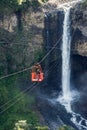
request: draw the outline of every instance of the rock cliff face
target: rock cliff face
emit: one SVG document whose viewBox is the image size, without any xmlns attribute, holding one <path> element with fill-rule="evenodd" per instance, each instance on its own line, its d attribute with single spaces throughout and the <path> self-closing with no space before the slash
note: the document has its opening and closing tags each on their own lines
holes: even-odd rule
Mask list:
<svg viewBox="0 0 87 130">
<path fill-rule="evenodd" d="M 76 100 L 73 104 L 73 110 L 78 112 L 82 114 L 86 117 L 87 117 L 87 111 L 86 113 L 87 107 L 87 95 L 86 97 L 87 89 L 87 68 L 87 7 L 85 7 L 81 4 L 77 4 L 74 8 L 71 9 L 71 34 L 72 38 L 71 45 L 71 88 L 73 85 L 73 88 L 79 92 L 78 97 L 79 97 L 77 102 Z M 61 60 L 62 62 L 61 55 L 61 39 L 60 41 L 50 56 L 50 60 L 47 61 L 49 61 L 48 68 L 52 67 L 51 71 L 50 72 L 48 77 L 48 81 L 50 89 L 49 92 L 51 89 L 56 90 L 54 89 L 59 90 L 61 89 Z M 50 45 L 49 46 L 53 47 L 57 41 L 61 36 L 62 35 L 63 17 L 63 12 L 61 11 L 57 11 L 56 14 L 58 15 L 53 15 L 56 13 L 54 12 L 50 13 L 50 16 L 47 17 L 50 18 L 49 25 L 49 30 L 50 35 L 49 36 Z M 55 55 L 58 58 L 56 59 L 55 60 Z M 79 111 L 78 109 L 79 107 Z M 58 94 L 58 91 L 57 92 Z"/>
<path fill-rule="evenodd" d="M 72 51 L 74 54 L 78 54 L 83 56 L 87 56 L 87 7 L 85 7 L 81 4 L 79 4 L 75 6 L 71 11 L 71 19 L 72 33 Z"/>
<path fill-rule="evenodd" d="M 81 4 L 79 4 L 75 6 L 71 11 L 71 21 L 72 37 L 71 49 L 72 53 L 71 52 L 72 67 L 73 75 L 77 75 L 79 76 L 75 76 L 77 77 L 81 76 L 79 74 L 86 72 L 87 70 L 85 66 L 86 64 L 87 66 L 87 7 L 85 7 Z M 78 69 L 77 67 L 78 65 Z"/>
<path fill-rule="evenodd" d="M 29 9 L 26 13 L 22 13 L 22 14 L 19 12 L 15 14 L 8 14 L 0 16 L 0 66 L 1 74 L 6 73 L 4 74 L 9 73 L 13 71 L 17 71 L 26 67 L 28 67 L 35 61 L 41 60 L 40 59 L 40 57 L 43 53 L 42 49 L 44 44 L 46 52 L 51 50 L 53 46 L 55 46 L 53 50 L 51 51 L 49 56 L 47 58 L 45 63 L 46 69 L 46 73 L 49 69 L 48 80 L 47 82 L 52 86 L 55 86 L 56 89 L 61 83 L 61 49 L 62 31 L 64 15 L 62 10 L 53 10 L 52 12 L 48 12 L 46 13 L 46 17 L 44 19 L 44 14 L 42 10 L 40 9 L 36 11 Z M 73 8 L 71 10 L 71 21 L 72 45 L 71 49 L 72 51 L 72 70 L 74 69 L 73 73 L 74 72 L 78 71 L 73 66 L 74 62 L 73 57 L 76 55 L 80 55 L 80 58 L 84 58 L 81 56 L 87 56 L 87 28 L 87 7 L 83 7 L 80 3 Z M 79 66 L 82 67 L 80 63 L 78 61 Z M 55 5 L 51 7 L 55 9 Z M 46 12 L 46 8 L 45 6 L 45 10 Z M 43 36 L 44 33 L 44 38 Z"/>
<path fill-rule="evenodd" d="M 44 20 L 44 16 L 42 10 L 40 10 L 40 9 L 35 12 L 33 9 L 29 9 L 27 12 L 23 13 L 19 12 L 12 14 L 2 14 L 2 16 L 0 16 L 0 69 L 2 74 L 10 72 L 9 73 L 13 71 L 17 71 L 26 67 L 28 67 L 32 64 L 30 63 L 34 63 L 34 60 L 38 61 L 43 52 L 42 53 L 43 36 Z"/>
<path fill-rule="evenodd" d="M 87 81 L 86 79 L 87 75 L 86 77 L 87 69 L 87 7 L 82 6 L 84 5 L 79 4 L 75 6 L 71 11 L 71 20 L 72 36 L 72 41 L 71 46 L 72 50 L 71 57 L 71 80 L 75 89 L 79 92 L 78 97 L 79 97 L 78 101 L 75 101 L 73 107 L 73 109 L 77 112 L 81 113 L 82 115 L 83 113 L 86 118 L 87 116 L 87 111 L 86 113 L 87 107 L 87 103 L 86 105 L 87 99 L 86 101 L 87 97 L 86 95 L 87 91 Z"/>
<path fill-rule="evenodd" d="M 46 60 L 46 70 L 48 73 L 48 79 L 47 84 L 48 82 L 48 89 L 50 86 L 50 91 L 51 89 L 54 90 L 60 90 L 61 76 L 61 44 L 62 40 L 63 26 L 62 26 L 63 24 L 64 14 L 62 10 L 58 10 L 60 11 L 56 11 L 51 13 L 47 13 L 45 19 L 45 34 L 44 32 L 45 36 L 45 41 L 46 45 L 45 45 L 47 53 L 48 52 L 50 52 Z"/>
</svg>

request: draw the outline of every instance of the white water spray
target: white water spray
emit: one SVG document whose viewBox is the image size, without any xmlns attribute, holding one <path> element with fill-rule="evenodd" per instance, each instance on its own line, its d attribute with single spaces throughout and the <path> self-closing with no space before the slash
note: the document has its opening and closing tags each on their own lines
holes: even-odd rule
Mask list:
<svg viewBox="0 0 87 130">
<path fill-rule="evenodd" d="M 63 29 L 63 33 L 62 48 L 62 85 L 63 97 L 66 101 L 70 96 L 70 45 L 71 41 L 70 30 L 70 18 L 69 20 L 70 9 L 69 9 L 65 11 L 65 15 Z"/>
<path fill-rule="evenodd" d="M 70 58 L 71 42 L 70 27 L 70 7 L 66 8 L 64 8 L 64 17 L 63 28 L 63 32 L 62 47 L 62 94 L 58 99 L 59 102 L 64 105 L 67 111 L 67 112 L 71 113 L 72 116 L 71 121 L 81 130 L 87 130 L 87 120 L 83 118 L 80 114 L 74 113 L 71 108 L 71 101 L 72 101 L 74 97 L 73 98 L 73 94 L 70 89 Z M 78 119 L 79 117 L 79 121 Z M 84 125 L 83 123 L 84 121 Z"/>
<path fill-rule="evenodd" d="M 79 98 L 77 97 L 78 93 L 74 91 L 72 92 L 70 89 L 70 68 L 71 70 L 70 65 L 70 59 L 71 43 L 70 27 L 70 10 L 72 6 L 68 4 L 68 7 L 67 5 L 66 7 L 67 3 L 63 5 L 60 6 L 64 9 L 64 15 L 63 30 L 62 48 L 62 93 L 56 100 L 54 99 L 46 99 L 49 101 L 54 105 L 56 102 L 57 101 L 61 103 L 63 105 L 64 105 L 68 113 L 71 114 L 71 118 L 70 120 L 74 123 L 76 127 L 78 127 L 79 130 L 87 130 L 87 120 L 80 115 L 80 114 L 73 112 L 73 110 L 71 108 L 71 103 L 75 98 Z M 72 3 L 72 4 L 78 2 L 77 0 Z M 47 31 L 47 35 L 48 37 L 48 33 Z"/>
<path fill-rule="evenodd" d="M 70 8 L 65 8 L 64 11 L 64 17 L 63 28 L 63 32 L 62 47 L 62 96 L 60 96 L 59 100 L 66 108 L 68 112 L 71 112 L 71 102 L 72 98 L 71 100 L 72 97 L 70 91 L 70 53 L 71 43 L 70 28 Z"/>
</svg>

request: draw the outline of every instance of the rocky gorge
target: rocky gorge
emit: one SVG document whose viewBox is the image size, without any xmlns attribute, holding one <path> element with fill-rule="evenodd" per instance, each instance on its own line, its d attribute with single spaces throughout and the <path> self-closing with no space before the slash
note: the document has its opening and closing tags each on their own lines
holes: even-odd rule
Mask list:
<svg viewBox="0 0 87 130">
<path fill-rule="evenodd" d="M 30 9 L 26 12 L 19 13 L 14 13 L 0 14 L 0 33 L 1 53 L 1 58 L 0 58 L 2 62 L 0 66 L 2 67 L 0 68 L 4 68 L 3 71 L 7 71 L 4 69 L 11 64 L 5 62 L 8 61 L 12 63 L 10 67 L 14 70 L 21 68 L 22 68 L 31 64 L 31 58 L 34 63 L 34 57 L 38 52 L 40 56 L 41 54 L 39 53 L 43 53 L 42 50 L 43 52 L 42 48 L 46 45 L 46 49 L 47 49 L 46 40 L 47 40 L 46 36 L 47 38 L 46 32 L 48 28 L 49 32 L 49 38 L 50 42 L 49 43 L 51 47 L 53 46 L 55 42 L 59 39 L 62 33 L 62 28 L 60 28 L 60 25 L 64 23 L 60 22 L 63 20 L 63 10 L 62 12 L 60 8 L 58 12 L 55 7 L 52 4 L 52 9 L 46 6 L 43 6 L 36 9 L 37 10 Z M 87 22 L 86 23 L 87 17 L 87 7 L 82 6 L 82 4 L 78 4 L 72 9 L 71 10 L 71 32 L 73 36 L 72 39 L 72 45 L 71 43 L 72 49 L 72 54 L 78 54 L 78 55 L 86 57 L 87 56 L 86 52 L 87 38 L 87 34 L 86 30 Z M 54 52 L 53 60 L 56 60 L 57 54 L 61 49 L 60 46 L 58 45 Z M 14 61 L 9 61 L 9 59 L 6 59 L 6 55 L 8 55 L 8 57 L 12 57 L 11 59 Z M 48 22 L 45 16 L 46 14 L 48 17 Z M 37 55 L 36 59 L 37 61 L 39 57 Z M 6 66 L 2 65 L 2 64 L 6 63 Z M 9 51 L 5 50 L 8 49 L 9 49 Z M 60 49 L 60 50 L 57 51 L 57 49 Z M 2 60 L 2 56 L 3 54 L 3 58 Z M 49 46 L 48 50 L 50 48 Z M 44 11 L 45 9 L 45 12 L 42 11 Z M 23 53 L 20 52 L 22 51 Z M 60 16 L 60 20 L 59 18 Z M 51 40 L 50 38 L 51 36 Z M 3 49 L 3 53 L 2 51 Z"/>
<path fill-rule="evenodd" d="M 42 7 L 42 6 L 36 9 L 31 8 L 25 12 L 19 12 L 4 14 L 0 14 L 0 47 L 0 74 L 1 76 L 14 72 L 18 71 L 31 66 L 36 62 L 38 62 L 42 60 L 46 54 L 50 53 L 49 54 L 41 64 L 42 64 L 45 74 L 46 78 L 41 85 L 42 92 L 43 91 L 42 86 L 45 86 L 44 90 L 47 95 L 56 96 L 61 90 L 61 66 L 62 62 L 61 53 L 61 47 L 63 28 L 64 13 L 61 7 L 58 9 L 54 3 L 49 3 L 51 4 L 46 5 Z M 81 114 L 86 118 L 87 118 L 87 111 L 86 113 L 87 107 L 87 98 L 86 94 L 87 88 L 87 55 L 87 31 L 86 33 L 87 27 L 87 7 L 82 4 L 78 3 L 73 8 L 72 7 L 70 12 L 71 26 L 71 59 L 71 86 L 78 91 L 79 95 L 78 94 L 78 99 L 73 102 L 72 108 L 75 112 L 79 112 Z M 39 107 L 43 106 L 44 110 L 45 108 L 43 98 L 41 104 Z M 47 103 L 48 109 L 46 110 L 50 110 L 49 105 L 49 103 Z M 47 113 L 47 111 L 43 110 L 42 113 Z M 60 125 L 64 123 L 60 121 Z M 69 122 L 69 123 L 73 126 L 71 122 Z M 55 113 L 54 111 L 53 109 L 53 113 Z M 65 121 L 66 123 L 69 121 Z M 59 112 L 60 114 L 60 109 Z M 46 114 L 45 117 L 47 116 Z"/>
</svg>

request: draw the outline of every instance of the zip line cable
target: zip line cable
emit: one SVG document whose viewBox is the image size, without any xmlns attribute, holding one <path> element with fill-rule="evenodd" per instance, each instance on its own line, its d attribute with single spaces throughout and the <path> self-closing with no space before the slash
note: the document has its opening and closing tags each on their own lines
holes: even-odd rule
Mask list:
<svg viewBox="0 0 87 130">
<path fill-rule="evenodd" d="M 0 79 L 2 79 L 15 75 L 28 70 L 32 68 L 30 67 L 28 68 L 27 68 L 23 70 L 10 74 L 2 77 Z M 49 51 L 43 58 L 39 63 L 40 63 L 50 54 L 53 49 L 55 49 L 56 46 L 62 38 L 62 35 L 60 38 L 55 44 L 52 48 L 50 51 L 49 49 Z M 10 99 L 7 103 L 3 104 L 0 108 L 4 107 L 6 105 L 10 102 L 12 101 Z M 25 89 L 24 92 L 28 91 L 29 87 L 26 91 Z M 72 37 L 73 38 L 75 30 L 74 31 Z M 17 96 L 13 98 L 15 98 L 19 95 L 15 95 Z M 12 98 L 12 100 L 13 100 L 13 99 Z"/>
<path fill-rule="evenodd" d="M 11 104 L 6 108 L 0 112 L 0 114 L 1 114 L 9 109 L 13 106 L 19 101 L 21 101 L 19 100 L 23 97 L 19 97 L 16 101 Z M 29 92 L 37 86 L 38 86 L 39 82 L 37 85 L 33 85 L 29 88 L 27 88 L 29 89 L 25 91 L 27 92 L 28 91 Z M 54 67 L 56 67 L 57 63 L 54 65 L 53 66 Z M 48 73 L 50 69 L 49 69 L 47 73 Z M 50 68 L 52 69 L 52 66 Z M 46 76 L 45 77 L 46 79 Z"/>
<path fill-rule="evenodd" d="M 54 45 L 50 51 L 49 49 L 49 53 L 47 53 L 39 63 L 41 63 L 44 59 L 45 61 L 45 59 L 53 50 L 54 48 L 55 50 L 56 45 L 59 43 L 62 38 L 62 35 Z"/>
<path fill-rule="evenodd" d="M 0 105 L 0 109 L 7 105 L 16 98 L 18 98 L 18 96 L 20 96 L 24 93 L 28 91 L 32 86 L 31 84 L 31 87 L 29 87 L 25 89 L 17 95 L 12 99 L 7 102 L 1 106 Z M 46 73 L 45 76 L 47 75 Z M 50 69 L 50 68 L 49 67 L 49 69 Z M 33 82 L 33 84 L 34 84 L 34 83 Z"/>
<path fill-rule="evenodd" d="M 3 108 L 6 105 L 11 102 L 13 99 L 10 100 L 1 106 L 0 109 Z M 19 95 L 21 95 L 23 92 L 26 92 L 28 90 L 28 88 L 26 90 L 22 91 L 21 93 L 15 96 L 14 98 L 18 97 Z M 45 77 L 47 74 L 45 74 Z M 50 68 L 49 68 L 50 69 Z M 46 73 L 47 73 L 47 72 Z"/>
<path fill-rule="evenodd" d="M 22 94 L 28 91 L 29 92 L 31 89 L 35 88 L 35 86 L 33 85 L 32 86 L 26 89 L 20 93 L 20 95 L 19 94 L 15 96 L 13 99 L 8 101 L 6 104 L 4 104 L 0 107 L 0 109 L 7 105 L 7 104 L 9 104 L 11 101 L 14 100 L 16 97 L 21 96 L 21 94 Z M 53 48 L 49 51 L 39 63 L 41 63 L 47 57 L 59 42 L 61 40 L 62 37 L 60 37 L 60 39 L 56 42 L 56 44 L 53 46 Z M 21 99 L 21 97 L 15 101 L 14 103 L 11 104 L 10 106 L 7 107 L 6 109 L 3 110 L 0 112 L 1 114 L 10 108 L 11 107 L 14 105 Z M 30 68 L 25 69 L 23 71 L 20 71 L 20 72 L 23 72 L 25 70 L 25 71 Z M 18 72 L 15 73 L 16 75 Z M 31 67 L 30 67 L 31 68 Z M 13 73 L 14 74 L 14 73 Z M 11 74 L 10 75 L 11 75 Z M 12 75 L 13 76 L 13 75 Z M 45 77 L 46 78 L 46 77 Z M 36 86 L 37 86 L 37 85 Z"/>
<path fill-rule="evenodd" d="M 36 47 L 35 49 L 33 46 L 34 49 L 28 52 L 32 52 L 37 51 Z M 76 51 L 78 50 L 75 50 L 79 48 L 73 49 L 75 48 L 71 48 L 71 51 Z M 81 49 L 83 48 L 79 49 L 81 51 L 87 51 L 86 49 Z M 49 47 L 45 46 L 45 48 L 49 48 L 49 49 L 54 47 L 49 46 L 51 47 Z M 58 47 L 57 47 L 54 48 L 60 50 L 62 49 Z M 16 44 L 20 46 L 21 45 L 21 46 L 25 44 L 18 44 Z M 42 47 L 42 45 L 38 45 L 36 46 Z M 42 49 L 43 48 L 39 48 L 37 49 Z M 30 45 L 26 45 L 24 46 L 28 46 Z"/>
<path fill-rule="evenodd" d="M 8 77 L 13 76 L 20 73 L 24 72 L 32 68 L 32 66 L 28 68 L 26 68 L 17 72 L 12 73 L 4 76 L 0 77 L 0 80 Z M 60 38 L 52 48 L 50 51 L 49 49 L 49 51 L 42 59 L 39 63 L 40 63 L 45 60 L 46 57 L 51 53 L 54 48 L 55 50 L 55 47 L 59 42 L 62 38 L 62 35 Z"/>
<path fill-rule="evenodd" d="M 32 86 L 27 88 L 20 93 L 21 94 L 16 95 L 13 99 L 9 100 L 10 101 L 6 103 L 0 107 L 0 109 L 4 107 L 4 106 L 8 104 L 16 98 L 18 98 L 18 96 L 22 96 L 20 95 L 28 91 L 28 89 L 29 91 L 31 87 L 32 89 L 32 87 L 34 84 L 33 82 L 33 85 L 30 85 Z M 47 72 L 48 73 L 52 67 L 52 65 Z M 45 79 L 47 76 L 47 74 L 45 74 Z M 54 66 L 53 64 L 53 67 L 57 65 L 56 63 Z"/>
<path fill-rule="evenodd" d="M 24 72 L 32 68 L 30 67 L 28 68 L 26 68 L 17 72 L 12 73 L 4 76 L 0 77 L 0 80 L 8 77 L 13 76 L 20 73 Z"/>
<path fill-rule="evenodd" d="M 9 105 L 8 106 L 8 107 L 1 111 L 0 114 L 1 114 L 9 109 L 17 103 L 22 97 L 20 95 L 20 97 L 16 99 L 18 100 L 16 100 L 12 103 Z M 29 89 L 24 92 L 29 91 L 30 91 L 38 85 L 33 85 L 29 88 L 27 88 Z"/>
<path fill-rule="evenodd" d="M 0 77 L 0 80 L 8 77 L 13 76 L 20 73 L 24 72 L 32 68 L 30 67 L 28 68 L 26 68 L 17 72 L 12 73 L 4 76 Z M 55 46 L 58 44 L 56 43 L 52 48 L 49 53 L 54 49 L 58 48 L 57 49 L 61 50 L 62 49 Z M 46 53 L 48 54 L 42 59 L 40 63 L 50 54 Z M 37 8 L 40 9 L 46 5 L 45 3 L 44 5 L 43 5 L 40 7 Z M 73 50 L 75 49 L 70 49 Z M 82 48 L 81 51 L 83 50 Z M 84 50 L 86 51 L 85 48 Z M 50 46 L 49 48 L 51 48 Z M 75 31 L 75 30 L 74 29 L 74 31 Z M 56 48 L 55 48 L 55 47 L 56 47 Z"/>
<path fill-rule="evenodd" d="M 7 77 L 13 76 L 22 72 L 26 71 L 32 68 L 32 67 L 30 67 L 20 71 L 1 77 L 0 79 L 8 78 Z M 42 59 L 39 63 L 43 62 L 43 60 L 45 60 L 45 59 L 51 52 L 60 41 L 61 40 L 62 36 L 60 38 L 53 47 Z M 0 108 L 3 107 L 3 105 Z M 5 103 L 8 104 L 8 103 Z M 5 106 L 5 105 L 4 106 Z"/>
<path fill-rule="evenodd" d="M 0 105 L 0 109 L 7 105 L 16 98 L 18 98 L 18 96 L 20 96 L 31 88 L 34 84 L 33 82 L 33 85 L 31 85 L 27 88 L 22 91 L 23 92 L 18 93 L 18 95 L 17 95 L 12 99 L 7 102 L 1 106 Z"/>
<path fill-rule="evenodd" d="M 32 68 L 30 67 L 28 68 L 26 68 L 17 72 L 13 73 L 0 77 L 0 80 L 8 77 L 13 76 L 17 74 L 21 73 L 30 69 Z M 51 52 L 55 47 L 53 45 L 53 47 L 43 58 L 39 63 L 41 63 Z M 55 46 L 56 46 L 62 37 L 56 42 Z M 5 103 L 2 107 L 1 105 L 1 109 L 4 105 L 5 107 Z M 7 102 L 6 104 L 8 104 Z"/>
<path fill-rule="evenodd" d="M 30 69 L 32 68 L 30 67 L 28 68 L 26 68 L 17 72 L 13 73 L 0 77 L 0 80 L 14 75 L 21 73 Z M 49 51 L 42 59 L 39 63 L 43 62 L 47 56 L 51 53 L 54 48 L 55 50 L 56 45 L 58 44 L 62 37 L 62 35 L 60 38 L 55 44 L 52 48 L 50 51 L 49 49 Z M 32 89 L 34 89 L 32 88 L 36 86 L 33 85 L 32 86 L 24 90 L 24 92 L 30 91 Z M 7 110 L 12 106 L 15 104 L 12 104 L 9 106 L 4 110 L 0 112 L 1 113 L 5 112 Z M 0 108 L 4 107 L 6 105 L 14 99 L 10 100 L 6 103 L 4 104 L 0 107 Z M 16 95 L 14 98 L 16 98 L 18 96 Z M 75 31 L 74 29 L 73 36 Z M 19 98 L 18 101 L 20 100 Z M 23 91 L 22 92 L 23 94 Z M 14 101 L 14 103 L 15 103 L 15 102 Z"/>
</svg>

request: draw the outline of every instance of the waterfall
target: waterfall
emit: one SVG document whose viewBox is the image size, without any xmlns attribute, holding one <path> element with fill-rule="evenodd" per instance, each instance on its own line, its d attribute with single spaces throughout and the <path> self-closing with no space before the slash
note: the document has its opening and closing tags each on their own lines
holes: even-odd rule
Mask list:
<svg viewBox="0 0 87 130">
<path fill-rule="evenodd" d="M 53 99 L 48 99 L 47 97 L 47 101 L 51 102 L 56 108 L 56 105 L 60 105 L 56 103 L 58 103 L 58 102 L 65 107 L 65 108 L 67 112 L 67 117 L 68 119 L 68 115 L 70 117 L 69 119 L 71 123 L 75 125 L 78 129 L 79 130 L 87 130 L 87 120 L 80 115 L 82 114 L 76 113 L 72 110 L 71 105 L 71 104 L 73 100 L 78 98 L 78 94 L 75 90 L 71 91 L 70 77 L 71 73 L 70 75 L 71 70 L 70 63 L 70 59 L 71 43 L 71 36 L 70 31 L 71 33 L 70 28 L 71 30 L 70 23 L 71 23 L 70 20 L 70 10 L 72 6 L 66 3 L 66 5 L 61 6 L 64 11 L 64 15 L 63 28 L 62 45 L 61 47 L 62 53 L 62 80 L 61 84 L 62 88 L 62 93 L 58 97 L 57 99 L 51 98 Z M 50 41 L 48 40 L 50 39 L 49 36 L 49 29 L 48 25 L 49 21 L 47 16 L 46 15 L 46 20 L 47 24 L 46 28 L 47 44 L 48 48 L 47 48 L 49 52 Z M 77 1 L 77 0 L 73 2 L 75 3 L 79 2 Z M 49 62 L 49 58 L 48 56 L 48 60 Z M 59 28 L 58 28 L 59 30 L 61 29 Z M 65 110 L 63 113 L 64 114 Z M 64 116 L 65 117 L 66 113 Z M 59 16 L 58 18 L 60 18 Z M 68 114 L 69 112 L 69 115 Z"/>
<path fill-rule="evenodd" d="M 62 93 L 63 91 L 62 95 L 63 93 L 63 97 L 66 101 L 69 97 L 70 99 L 70 48 L 71 44 L 69 43 L 71 43 L 70 28 L 70 17 L 69 16 L 70 12 L 70 8 L 66 10 L 65 9 L 65 14 L 63 26 L 63 33 L 62 48 Z"/>
<path fill-rule="evenodd" d="M 63 27 L 63 31 L 62 46 L 62 95 L 58 98 L 59 102 L 60 102 L 64 105 L 68 112 L 71 112 L 71 103 L 72 97 L 70 91 L 70 55 L 71 43 L 70 28 L 70 8 L 64 8 L 64 18 Z"/>
<path fill-rule="evenodd" d="M 59 102 L 63 105 L 64 105 L 67 111 L 67 112 L 71 113 L 71 120 L 79 129 L 80 130 L 87 130 L 87 120 L 84 118 L 79 114 L 72 111 L 71 106 L 71 100 L 72 102 L 74 97 L 73 94 L 70 89 L 70 58 L 71 42 L 70 27 L 70 7 L 66 8 L 64 8 L 64 15 L 63 30 L 62 46 L 62 94 L 58 99 Z"/>
<path fill-rule="evenodd" d="M 58 92 L 59 97 L 58 95 L 57 99 L 53 98 L 54 99 L 46 99 L 54 105 L 55 104 L 56 106 L 57 102 L 58 102 L 65 107 L 65 108 L 67 112 L 67 117 L 69 112 L 69 116 L 71 116 L 69 120 L 79 129 L 77 130 L 87 130 L 87 120 L 80 115 L 82 114 L 76 113 L 74 112 L 71 107 L 73 101 L 78 98 L 78 94 L 79 95 L 77 91 L 73 90 L 71 90 L 70 77 L 71 73 L 70 60 L 71 43 L 71 33 L 69 32 L 71 32 L 70 28 L 71 30 L 70 24 L 71 26 L 70 17 L 70 10 L 77 2 L 81 2 L 81 0 L 75 0 L 74 2 L 74 0 L 71 2 L 69 2 L 65 4 L 60 5 L 60 7 L 64 10 L 64 14 L 63 29 L 62 44 L 61 48 L 62 52 L 62 81 L 61 79 L 62 93 L 61 91 L 60 96 Z M 48 27 L 46 32 L 47 36 L 47 41 L 49 47 L 49 32 Z M 47 20 L 48 22 L 48 19 Z"/>
</svg>

